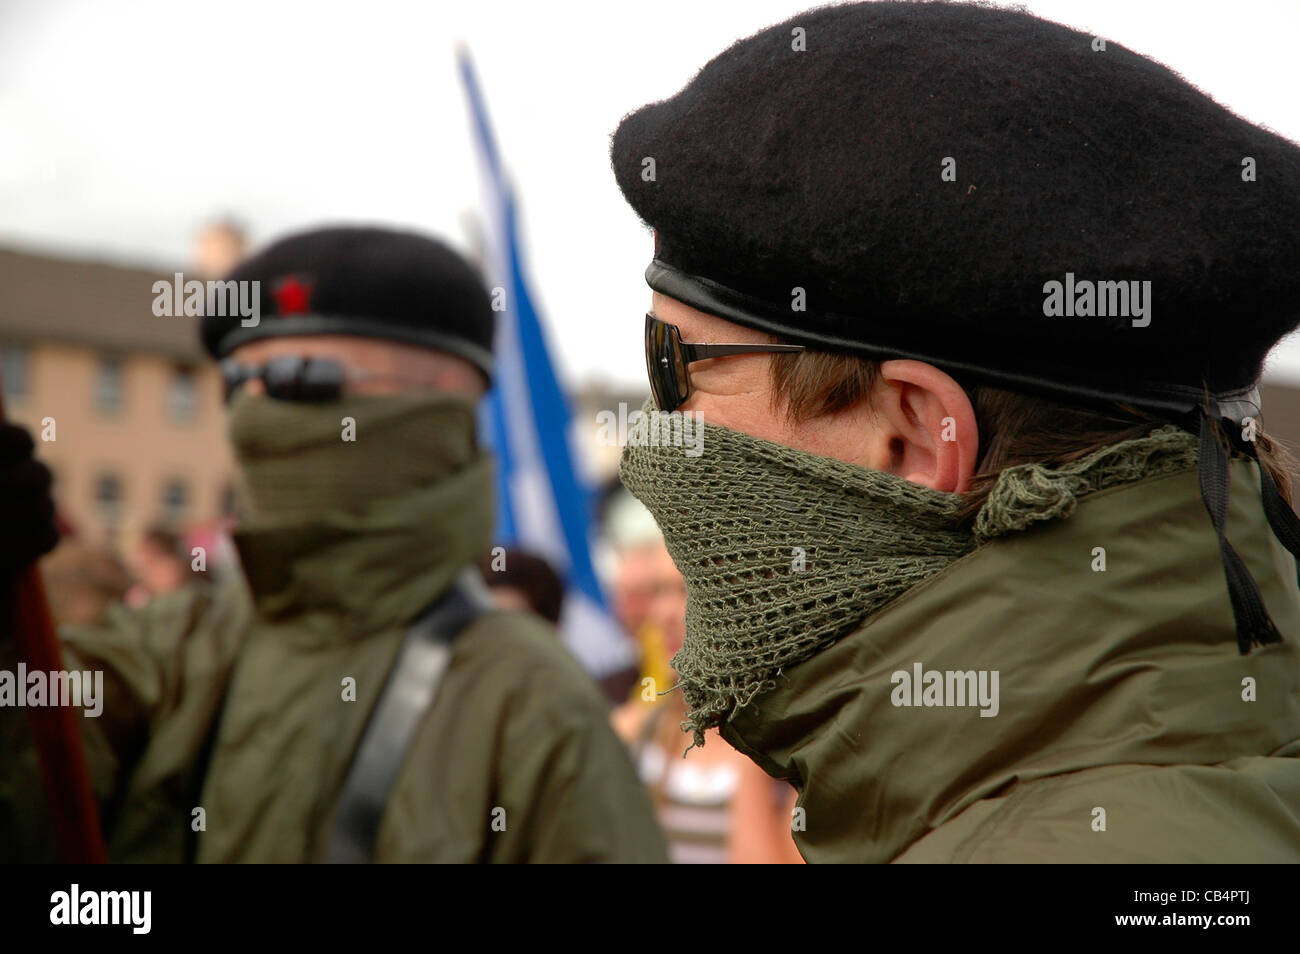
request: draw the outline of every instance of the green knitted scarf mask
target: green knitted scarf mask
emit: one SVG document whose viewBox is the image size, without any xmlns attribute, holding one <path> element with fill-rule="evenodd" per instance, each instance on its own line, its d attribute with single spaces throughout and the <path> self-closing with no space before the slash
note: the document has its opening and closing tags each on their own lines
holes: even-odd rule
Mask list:
<svg viewBox="0 0 1300 954">
<path fill-rule="evenodd" d="M 961 495 L 931 490 L 900 477 L 796 450 L 716 425 L 705 424 L 704 455 L 689 457 L 681 447 L 632 445 L 623 450 L 620 479 L 652 512 L 688 588 L 684 645 L 672 659 L 689 711 L 684 727 L 703 746 L 705 729 L 718 725 L 774 683 L 781 670 L 805 660 L 852 631 L 906 590 L 938 573 L 988 539 L 1042 520 L 1068 517 L 1080 496 L 1107 486 L 1196 466 L 1197 438 L 1175 426 L 1163 427 L 1142 438 L 1120 443 L 1058 468 L 1029 463 L 1004 470 L 972 530 L 957 518 Z"/>
</svg>

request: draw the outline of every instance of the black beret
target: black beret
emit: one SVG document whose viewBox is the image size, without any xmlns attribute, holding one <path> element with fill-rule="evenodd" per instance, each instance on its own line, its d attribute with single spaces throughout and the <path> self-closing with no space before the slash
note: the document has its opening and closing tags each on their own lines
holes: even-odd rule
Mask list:
<svg viewBox="0 0 1300 954">
<path fill-rule="evenodd" d="M 917 357 L 962 376 L 1025 391 L 1182 408 L 1206 387 L 1219 393 L 1248 389 L 1259 377 L 1266 350 L 1300 322 L 1300 147 L 1234 115 L 1165 67 L 1108 41 L 1016 11 L 953 3 L 870 2 L 819 8 L 741 40 L 711 61 L 677 95 L 627 115 L 612 136 L 611 160 L 619 186 L 640 217 L 655 230 L 656 250 L 646 278 L 654 289 L 707 312 L 805 344 L 877 357 Z M 1150 282 L 1147 318 L 1078 316 L 1086 307 L 1049 317 L 1050 281 L 1073 303 L 1089 282 Z M 1119 304 L 1119 286 L 1101 286 L 1111 306 Z"/>
<path fill-rule="evenodd" d="M 210 354 L 220 359 L 238 346 L 256 339 L 289 335 L 348 334 L 420 345 L 454 354 L 473 363 L 491 381 L 494 316 L 488 295 L 476 270 L 447 245 L 422 235 L 379 228 L 337 227 L 309 231 L 284 237 L 237 265 L 225 280 L 260 282 L 260 321 L 248 328 L 240 318 L 206 314 L 201 325 L 202 340 Z"/>
</svg>

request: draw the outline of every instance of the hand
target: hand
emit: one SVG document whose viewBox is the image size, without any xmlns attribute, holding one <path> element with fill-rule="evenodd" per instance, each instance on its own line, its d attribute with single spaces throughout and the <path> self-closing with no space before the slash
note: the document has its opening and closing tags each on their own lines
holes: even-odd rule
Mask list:
<svg viewBox="0 0 1300 954">
<path fill-rule="evenodd" d="M 54 518 L 55 510 L 51 493 L 51 474 L 47 467 L 33 457 L 34 444 L 27 430 L 17 425 L 0 423 L 0 579 L 6 580 L 55 546 L 60 536 Z"/>
</svg>

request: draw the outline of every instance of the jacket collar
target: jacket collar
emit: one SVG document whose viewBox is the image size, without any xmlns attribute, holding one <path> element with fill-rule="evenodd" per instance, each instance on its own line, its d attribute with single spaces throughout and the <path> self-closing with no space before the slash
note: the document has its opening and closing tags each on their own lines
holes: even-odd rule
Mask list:
<svg viewBox="0 0 1300 954">
<path fill-rule="evenodd" d="M 784 674 L 780 683 L 722 726 L 723 737 L 775 776 L 788 778 L 800 789 L 805 829 L 795 837 L 808 861 L 887 861 L 982 797 L 1036 779 L 1111 764 L 1212 764 L 1241 756 L 1266 755 L 1300 737 L 1300 603 L 1295 562 L 1275 539 L 1264 517 L 1253 463 L 1238 461 L 1227 534 L 1255 576 L 1284 641 L 1240 656 L 1215 534 L 1199 498 L 1195 470 L 1089 494 L 1070 517 L 990 542 L 902 596 L 859 630 Z M 896 672 L 913 676 L 917 663 L 924 672 L 998 672 L 998 714 L 982 717 L 979 706 L 896 705 L 904 687 Z M 1241 699 L 1246 676 L 1258 680 L 1255 703 Z"/>
</svg>

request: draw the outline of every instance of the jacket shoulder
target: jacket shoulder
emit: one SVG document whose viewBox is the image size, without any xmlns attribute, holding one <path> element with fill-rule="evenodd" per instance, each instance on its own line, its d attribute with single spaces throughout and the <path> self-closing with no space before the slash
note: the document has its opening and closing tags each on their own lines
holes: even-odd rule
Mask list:
<svg viewBox="0 0 1300 954">
<path fill-rule="evenodd" d="M 905 863 L 1300 863 L 1300 757 L 1244 757 L 1217 765 L 1125 765 L 1091 769 L 1018 784 L 1001 797 L 981 800 L 916 842 L 894 861 Z"/>
<path fill-rule="evenodd" d="M 530 613 L 507 610 L 492 610 L 479 616 L 457 638 L 452 664 L 457 669 L 465 671 L 491 671 L 494 681 L 504 688 L 546 683 L 552 692 L 565 695 L 567 707 L 576 702 L 594 706 L 603 714 L 608 706 L 593 680 L 563 643 L 559 634 L 549 623 Z"/>
<path fill-rule="evenodd" d="M 63 626 L 60 631 L 60 638 L 79 652 L 93 656 L 116 647 L 128 647 L 155 654 L 169 654 L 176 651 L 196 632 L 228 633 L 248 624 L 252 606 L 243 587 L 234 581 L 217 584 L 199 583 L 183 587 L 175 592 L 154 598 L 143 607 L 133 609 L 120 604 L 111 606 L 100 621 L 94 624 Z"/>
<path fill-rule="evenodd" d="M 136 705 L 147 711 L 176 695 L 181 685 L 224 677 L 243 643 L 252 607 L 242 586 L 235 582 L 219 584 L 195 584 L 151 601 L 137 610 L 115 605 L 94 625 L 64 627 L 60 631 L 61 642 L 71 651 L 68 665 L 93 663 L 96 668 L 103 668 Z"/>
<path fill-rule="evenodd" d="M 381 827 L 379 855 L 387 860 L 423 861 L 574 862 L 667 861 L 666 850 L 649 802 L 625 750 L 609 724 L 608 704 L 590 676 L 570 654 L 552 627 L 532 614 L 494 610 L 479 617 L 458 636 L 442 689 L 418 731 Z"/>
</svg>

